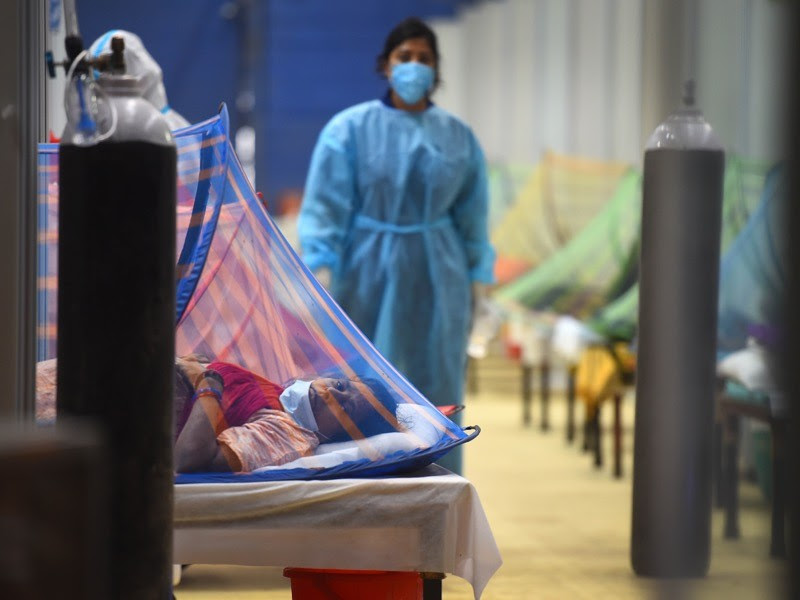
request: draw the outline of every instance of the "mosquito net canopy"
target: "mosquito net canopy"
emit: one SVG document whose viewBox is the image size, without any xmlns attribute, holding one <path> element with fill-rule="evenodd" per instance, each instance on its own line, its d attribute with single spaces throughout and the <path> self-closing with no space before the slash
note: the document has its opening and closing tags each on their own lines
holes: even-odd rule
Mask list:
<svg viewBox="0 0 800 600">
<path fill-rule="evenodd" d="M 721 252 L 724 257 L 734 240 L 744 228 L 748 220 L 756 208 L 765 190 L 765 178 L 769 167 L 764 162 L 729 154 L 726 161 L 723 196 L 721 235 Z M 638 283 L 621 296 L 598 311 L 587 323 L 591 329 L 609 339 L 631 341 L 636 334 L 638 313 Z M 725 286 L 721 290 L 721 301 L 724 302 Z"/>
<path fill-rule="evenodd" d="M 311 275 L 278 230 L 246 178 L 229 141 L 227 115 L 225 108 L 214 118 L 175 132 L 178 155 L 176 326 L 175 392 L 174 397 L 176 482 L 275 480 L 385 474 L 422 467 L 478 434 L 465 432 L 434 407 L 373 347 Z M 58 172 L 58 146 L 44 144 L 39 149 L 39 234 L 37 415 L 42 422 L 55 417 Z"/>
<path fill-rule="evenodd" d="M 775 348 L 779 342 L 779 330 L 788 265 L 787 246 L 785 242 L 785 227 L 788 211 L 788 196 L 786 192 L 784 166 L 778 165 L 771 169 L 767 175 L 760 202 L 749 218 L 739 234 L 732 242 L 721 262 L 718 327 L 718 351 L 721 356 L 745 347 L 748 337 L 753 337 L 765 346 Z"/>
<path fill-rule="evenodd" d="M 512 204 L 492 222 L 491 240 L 497 254 L 496 273 L 498 283 L 503 284 L 520 274 L 538 265 L 565 245 L 592 220 L 613 195 L 629 166 L 625 163 L 574 157 L 547 152 L 531 173 L 527 174 Z M 517 175 L 525 175 L 524 171 L 516 170 Z"/>
<path fill-rule="evenodd" d="M 495 300 L 510 306 L 516 305 L 539 311 L 546 310 L 581 318 L 586 317 L 630 287 L 636 277 L 640 217 L 641 177 L 635 170 L 630 169 L 617 179 L 616 188 L 598 214 L 562 248 L 537 267 L 498 289 L 494 295 Z"/>
</svg>

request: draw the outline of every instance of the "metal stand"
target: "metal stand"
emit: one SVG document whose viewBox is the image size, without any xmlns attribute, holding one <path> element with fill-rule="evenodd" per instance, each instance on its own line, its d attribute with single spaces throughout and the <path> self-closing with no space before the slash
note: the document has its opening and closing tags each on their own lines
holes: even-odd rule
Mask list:
<svg viewBox="0 0 800 600">
<path fill-rule="evenodd" d="M 592 449 L 592 444 L 591 440 L 593 433 L 591 411 L 585 405 L 584 410 L 584 420 L 582 428 L 583 438 L 581 451 L 588 452 Z"/>
<path fill-rule="evenodd" d="M 594 466 L 599 469 L 603 466 L 602 436 L 601 421 L 601 417 L 602 403 L 598 403 L 593 419 L 591 421 L 591 427 L 592 435 L 591 437 L 592 449 L 594 453 Z"/>
<path fill-rule="evenodd" d="M 738 539 L 740 535 L 738 512 L 738 492 L 739 480 L 738 457 L 739 417 L 733 414 L 724 416 L 725 430 L 723 440 L 723 462 L 725 502 L 725 514 L 724 537 L 728 539 Z"/>
<path fill-rule="evenodd" d="M 721 488 L 724 495 L 725 518 L 724 537 L 728 539 L 738 539 L 741 535 L 739 520 L 739 471 L 738 467 L 740 420 L 742 416 L 769 423 L 772 440 L 772 479 L 770 556 L 776 558 L 786 558 L 786 548 L 784 527 L 786 506 L 785 454 L 787 421 L 783 418 L 775 417 L 767 407 L 740 402 L 721 396 L 718 407 L 724 424 L 722 453 L 723 463 Z"/>
<path fill-rule="evenodd" d="M 421 572 L 420 575 L 423 581 L 423 600 L 441 600 L 442 596 L 442 581 L 446 576 L 445 574 L 432 572 Z"/>
<path fill-rule="evenodd" d="M 522 380 L 521 384 L 523 409 L 523 426 L 529 426 L 531 422 L 532 387 L 533 369 L 531 366 L 523 364 L 521 372 Z"/>
<path fill-rule="evenodd" d="M 541 404 L 541 418 L 540 427 L 541 431 L 546 431 L 550 430 L 549 419 L 550 381 L 550 366 L 548 362 L 544 362 L 540 367 L 540 382 Z"/>
<path fill-rule="evenodd" d="M 567 417 L 566 436 L 567 442 L 571 444 L 574 440 L 575 436 L 575 391 L 576 367 L 573 366 L 568 369 L 567 392 Z"/>
<path fill-rule="evenodd" d="M 614 406 L 613 436 L 614 442 L 614 464 L 613 473 L 615 478 L 621 478 L 623 474 L 622 461 L 622 391 L 618 390 L 613 396 Z"/>
<path fill-rule="evenodd" d="M 772 489 L 771 537 L 770 556 L 776 558 L 785 558 L 787 555 L 784 528 L 784 523 L 786 507 L 786 485 L 785 434 L 786 428 L 784 422 L 774 422 L 771 429 L 772 433 L 772 454 L 773 458 Z"/>
</svg>

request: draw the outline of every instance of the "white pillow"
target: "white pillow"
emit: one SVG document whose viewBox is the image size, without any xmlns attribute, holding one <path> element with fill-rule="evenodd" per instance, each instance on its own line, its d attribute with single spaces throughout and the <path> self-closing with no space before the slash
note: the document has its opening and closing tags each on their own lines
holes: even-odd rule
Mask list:
<svg viewBox="0 0 800 600">
<path fill-rule="evenodd" d="M 424 447 L 429 447 L 438 442 L 442 435 L 442 431 L 435 424 L 441 422 L 442 415 L 434 406 L 407 403 L 398 405 L 396 411 L 396 417 L 398 421 L 424 443 Z"/>
<path fill-rule="evenodd" d="M 346 462 L 367 458 L 370 453 L 369 448 L 380 455 L 387 455 L 401 451 L 408 451 L 427 448 L 438 442 L 442 434 L 435 424 L 441 422 L 441 415 L 435 407 L 408 403 L 397 405 L 396 416 L 399 423 L 405 427 L 406 431 L 385 433 L 372 436 L 361 442 L 350 441 L 324 444 L 318 446 L 313 456 L 302 457 L 291 462 L 280 465 L 262 467 L 254 472 L 282 469 L 300 468 L 315 469 L 332 467 Z"/>
</svg>

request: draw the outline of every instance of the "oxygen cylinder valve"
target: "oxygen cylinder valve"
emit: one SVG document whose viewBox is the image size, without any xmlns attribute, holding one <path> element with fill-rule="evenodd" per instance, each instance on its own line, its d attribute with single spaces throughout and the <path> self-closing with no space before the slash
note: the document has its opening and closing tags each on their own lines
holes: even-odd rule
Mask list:
<svg viewBox="0 0 800 600">
<path fill-rule="evenodd" d="M 99 72 L 109 72 L 114 75 L 124 75 L 126 71 L 126 65 L 124 55 L 125 47 L 124 38 L 120 36 L 115 36 L 111 38 L 110 47 L 111 51 L 92 58 L 89 62 L 94 69 Z"/>
<path fill-rule="evenodd" d="M 112 73 L 117 74 L 124 74 L 126 67 L 124 57 L 125 44 L 124 39 L 120 36 L 113 36 L 111 42 L 111 54 L 109 64 Z"/>
<path fill-rule="evenodd" d="M 110 72 L 116 75 L 126 74 L 126 65 L 124 55 L 125 45 L 122 36 L 114 36 L 111 41 L 111 52 L 94 57 L 90 57 L 87 53 L 78 59 L 83 51 L 75 51 L 83 45 L 79 38 L 71 37 L 69 43 L 66 42 L 68 59 L 56 62 L 52 51 L 46 51 L 45 60 L 49 77 L 56 78 L 56 67 L 60 66 L 64 68 L 65 73 L 69 73 L 74 61 L 79 59 L 79 63 L 74 66 L 73 71 L 76 75 L 87 73 L 90 67 L 97 72 Z"/>
<path fill-rule="evenodd" d="M 114 36 L 111 41 L 111 51 L 98 56 L 92 57 L 88 50 L 82 50 L 73 57 L 74 51 L 78 49 L 79 36 L 70 36 L 72 43 L 67 45 L 68 59 L 60 63 L 54 63 L 51 52 L 46 56 L 49 73 L 54 77 L 56 64 L 62 64 L 67 70 L 67 82 L 65 92 L 65 107 L 67 111 L 67 121 L 73 124 L 74 143 L 83 145 L 94 144 L 104 140 L 111 136 L 116 126 L 116 110 L 108 101 L 108 95 L 98 83 L 99 74 L 103 72 L 108 73 L 110 77 L 124 76 L 126 71 L 124 38 L 120 36 Z"/>
</svg>

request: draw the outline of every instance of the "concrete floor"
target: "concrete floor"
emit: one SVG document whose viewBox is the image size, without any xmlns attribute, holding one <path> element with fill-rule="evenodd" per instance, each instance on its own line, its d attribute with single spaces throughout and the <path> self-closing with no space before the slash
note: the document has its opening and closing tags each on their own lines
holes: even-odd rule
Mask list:
<svg viewBox="0 0 800 600">
<path fill-rule="evenodd" d="M 482 435 L 465 447 L 465 475 L 476 486 L 504 561 L 482 595 L 483 599 L 593 599 L 686 598 L 739 600 L 783 597 L 784 562 L 768 558 L 770 509 L 755 484 L 741 484 L 741 539 L 733 541 L 722 539 L 722 510 L 714 509 L 711 566 L 707 578 L 695 581 L 662 582 L 635 577 L 628 558 L 630 529 L 633 396 L 625 398 L 625 473 L 623 479 L 613 479 L 610 468 L 611 438 L 605 434 L 607 466 L 600 470 L 593 468 L 590 457 L 564 441 L 565 403 L 561 397 L 554 398 L 551 413 L 552 429 L 545 433 L 538 429 L 539 406 L 535 404 L 533 426 L 522 427 L 516 368 L 499 359 L 482 366 L 478 376 L 479 392 L 467 398 L 464 423 L 481 425 Z M 223 600 L 286 600 L 291 598 L 290 584 L 279 568 L 194 565 L 187 569 L 175 593 L 178 600 L 218 599 Z M 470 584 L 450 575 L 444 582 L 444 600 L 473 599 Z M 610 410 L 605 411 L 604 426 L 610 426 Z"/>
</svg>

